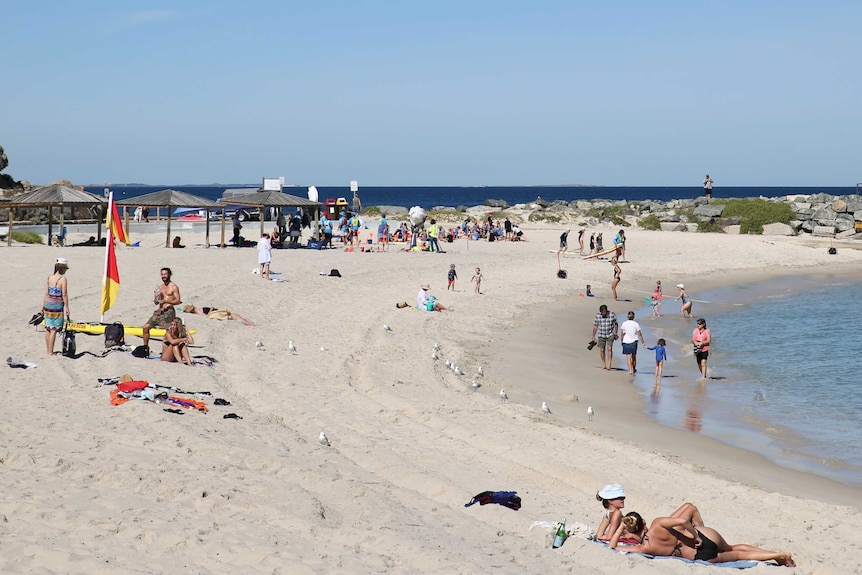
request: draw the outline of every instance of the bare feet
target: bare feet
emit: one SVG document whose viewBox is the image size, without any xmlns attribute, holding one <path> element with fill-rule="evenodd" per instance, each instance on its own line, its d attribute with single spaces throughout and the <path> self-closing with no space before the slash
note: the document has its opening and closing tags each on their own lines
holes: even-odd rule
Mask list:
<svg viewBox="0 0 862 575">
<path fill-rule="evenodd" d="M 790 567 L 795 567 L 796 565 L 795 561 L 792 558 L 790 553 L 782 553 L 775 559 L 779 566 L 780 565 Z"/>
</svg>

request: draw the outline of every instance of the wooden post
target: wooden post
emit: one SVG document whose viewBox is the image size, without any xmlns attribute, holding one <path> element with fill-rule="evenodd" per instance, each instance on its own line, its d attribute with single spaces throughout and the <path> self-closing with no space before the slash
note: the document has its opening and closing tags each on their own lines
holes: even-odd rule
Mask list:
<svg viewBox="0 0 862 575">
<path fill-rule="evenodd" d="M 220 247 L 224 248 L 226 247 L 225 238 L 225 233 L 226 223 L 225 219 L 226 213 L 226 208 L 223 206 L 221 214 L 221 238 Z"/>
<path fill-rule="evenodd" d="M 14 209 L 10 207 L 8 210 L 8 223 L 7 242 L 7 246 L 11 246 L 12 237 L 13 229 Z"/>
</svg>

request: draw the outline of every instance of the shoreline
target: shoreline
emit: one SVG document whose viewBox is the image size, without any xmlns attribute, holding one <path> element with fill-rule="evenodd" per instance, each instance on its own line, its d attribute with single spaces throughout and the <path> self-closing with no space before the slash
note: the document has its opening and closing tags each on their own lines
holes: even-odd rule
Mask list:
<svg viewBox="0 0 862 575">
<path fill-rule="evenodd" d="M 615 308 L 612 301 L 597 297 L 589 299 L 593 306 L 587 309 L 573 308 L 571 294 L 559 298 L 550 305 L 542 304 L 539 314 L 526 310 L 519 314 L 519 327 L 512 335 L 519 344 L 503 349 L 497 360 L 505 363 L 507 358 L 517 357 L 523 342 L 535 341 L 537 348 L 551 348 L 551 356 L 572 358 L 550 369 L 535 365 L 519 366 L 510 361 L 507 367 L 517 373 L 521 370 L 540 373 L 539 380 L 553 380 L 562 372 L 579 371 L 587 384 L 573 385 L 564 392 L 561 385 L 543 385 L 527 391 L 527 396 L 533 398 L 554 393 L 557 402 L 562 401 L 561 418 L 572 427 L 592 430 L 610 439 L 626 441 L 650 451 L 672 457 L 682 457 L 727 480 L 741 480 L 761 488 L 836 504 L 846 504 L 847 499 L 862 500 L 862 487 L 851 485 L 809 470 L 794 469 L 772 461 L 768 456 L 714 437 L 663 424 L 647 413 L 650 405 L 641 385 L 635 384 L 625 372 L 625 359 L 617 345 L 614 356 L 614 370 L 608 374 L 599 369 L 599 355 L 585 349 L 596 308 L 604 302 L 622 318 L 622 307 Z M 860 277 L 860 271 L 850 269 L 829 273 L 813 270 L 787 270 L 781 273 L 744 272 L 729 278 L 718 275 L 698 278 L 698 293 L 718 290 L 746 283 L 761 283 L 784 277 Z M 585 412 L 589 403 L 597 412 L 593 422 L 588 422 Z M 646 332 L 651 331 L 648 317 L 637 317 Z M 636 310 L 644 306 L 633 297 L 632 308 Z M 666 299 L 663 316 L 667 315 L 668 303 L 672 298 Z M 607 424 L 607 417 L 612 417 L 612 424 Z M 805 290 L 793 290 L 797 295 Z M 646 284 L 638 287 L 651 288 Z M 584 334 L 572 336 L 573 332 Z"/>
</svg>

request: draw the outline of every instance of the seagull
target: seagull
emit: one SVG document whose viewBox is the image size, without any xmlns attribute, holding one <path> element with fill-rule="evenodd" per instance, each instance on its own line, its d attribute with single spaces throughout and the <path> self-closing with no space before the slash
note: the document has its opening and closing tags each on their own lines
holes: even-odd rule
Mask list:
<svg viewBox="0 0 862 575">
<path fill-rule="evenodd" d="M 464 373 L 461 369 L 456 366 L 455 370 L 454 371 L 456 375 L 461 376 L 459 375 L 464 375 Z"/>
<path fill-rule="evenodd" d="M 260 341 L 256 341 L 255 344 L 256 347 L 260 349 L 262 349 L 264 344 Z"/>
<path fill-rule="evenodd" d="M 478 381 L 474 380 L 473 380 L 471 384 L 474 389 L 477 389 L 482 386 L 481 385 Z"/>
<path fill-rule="evenodd" d="M 754 396 L 754 400 L 760 402 L 765 401 L 765 396 L 763 392 L 759 390 L 757 391 L 756 391 Z"/>
<path fill-rule="evenodd" d="M 320 350 L 321 352 L 325 352 L 328 351 L 325 347 L 321 347 Z"/>
<path fill-rule="evenodd" d="M 434 352 L 432 352 L 431 357 L 434 361 L 435 360 L 439 359 L 439 357 L 435 350 Z"/>
<path fill-rule="evenodd" d="M 592 406 L 590 406 L 587 408 L 587 412 L 589 421 L 592 421 L 593 419 L 594 414 L 594 410 Z"/>
<path fill-rule="evenodd" d="M 450 369 L 453 371 L 455 371 L 459 368 L 453 363 L 451 363 L 450 365 Z"/>
<path fill-rule="evenodd" d="M 290 340 L 288 346 L 289 349 L 291 353 L 295 354 L 297 353 L 297 349 L 293 340 Z"/>
<path fill-rule="evenodd" d="M 501 388 L 499 395 L 501 399 L 501 400 L 506 401 L 509 399 L 507 394 L 505 390 Z"/>
<path fill-rule="evenodd" d="M 545 413 L 550 414 L 552 413 L 550 408 L 546 402 L 544 400 L 542 403 L 542 409 Z"/>
<path fill-rule="evenodd" d="M 484 372 L 482 366 L 480 366 L 477 368 L 477 372 L 478 376 L 484 376 Z"/>
<path fill-rule="evenodd" d="M 435 342 L 433 348 L 433 350 L 436 352 L 441 350 L 440 346 L 438 342 Z"/>
<path fill-rule="evenodd" d="M 383 329 L 386 331 L 387 331 L 391 332 L 392 330 L 390 326 L 388 324 L 384 323 L 383 325 Z"/>
<path fill-rule="evenodd" d="M 319 437 L 319 443 L 322 445 L 326 446 L 330 446 L 331 445 L 329 440 L 325 433 L 321 430 Z"/>
<path fill-rule="evenodd" d="M 446 367 L 450 367 L 451 365 L 450 361 L 447 359 L 446 361 L 445 359 L 445 363 Z"/>
</svg>

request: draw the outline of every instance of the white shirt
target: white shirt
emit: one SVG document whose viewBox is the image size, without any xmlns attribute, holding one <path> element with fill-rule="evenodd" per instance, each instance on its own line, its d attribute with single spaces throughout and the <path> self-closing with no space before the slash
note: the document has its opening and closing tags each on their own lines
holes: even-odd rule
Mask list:
<svg viewBox="0 0 862 575">
<path fill-rule="evenodd" d="M 640 325 L 635 320 L 627 320 L 621 325 L 622 335 L 622 343 L 632 343 L 639 340 L 638 333 L 640 330 Z"/>
<path fill-rule="evenodd" d="M 429 294 L 428 294 L 427 290 L 421 289 L 420 290 L 417 296 L 417 307 L 423 309 L 427 308 L 427 304 L 430 298 Z"/>
<path fill-rule="evenodd" d="M 271 252 L 272 248 L 271 243 L 269 238 L 261 237 L 258 242 L 259 258 L 259 264 L 269 264 L 271 261 Z"/>
</svg>

